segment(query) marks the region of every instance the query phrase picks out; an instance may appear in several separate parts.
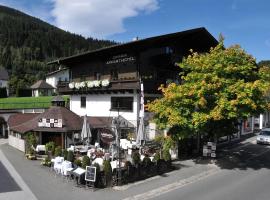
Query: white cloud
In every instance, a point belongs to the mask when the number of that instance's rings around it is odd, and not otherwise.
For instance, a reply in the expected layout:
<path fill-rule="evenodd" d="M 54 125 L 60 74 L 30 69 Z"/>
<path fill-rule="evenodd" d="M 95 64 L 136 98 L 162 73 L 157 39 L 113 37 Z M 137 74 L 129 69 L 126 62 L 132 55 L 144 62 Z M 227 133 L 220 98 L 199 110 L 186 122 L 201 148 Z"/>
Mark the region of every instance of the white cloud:
<path fill-rule="evenodd" d="M 154 11 L 158 9 L 158 0 L 81 0 L 71 1 L 67 2 L 66 0 L 52 0 L 53 4 L 54 4 L 52 14 L 55 19 L 55 24 L 59 27 L 65 30 L 83 35 L 89 37 L 104 38 L 107 36 L 123 32 L 125 31 L 124 24 L 124 20 L 127 18 L 136 16 L 142 13 L 149 13 Z"/>

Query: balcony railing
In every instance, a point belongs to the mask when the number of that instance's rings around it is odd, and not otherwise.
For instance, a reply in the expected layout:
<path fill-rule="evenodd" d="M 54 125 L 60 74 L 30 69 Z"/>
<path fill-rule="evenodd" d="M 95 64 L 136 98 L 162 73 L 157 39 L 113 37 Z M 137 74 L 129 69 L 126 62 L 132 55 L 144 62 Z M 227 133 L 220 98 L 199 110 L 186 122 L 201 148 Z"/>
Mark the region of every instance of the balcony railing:
<path fill-rule="evenodd" d="M 128 90 L 140 89 L 140 83 L 138 79 L 134 79 L 130 80 L 110 80 L 108 84 L 109 85 L 104 86 L 100 83 L 98 86 L 94 84 L 94 86 L 90 84 L 87 84 L 87 81 L 83 83 L 84 82 L 77 82 L 79 83 L 73 82 L 63 82 L 65 81 L 58 82 L 57 89 L 60 94 L 64 94 L 81 93 L 101 92 L 119 91 Z M 73 85 L 70 85 L 70 83 L 73 83 Z"/>

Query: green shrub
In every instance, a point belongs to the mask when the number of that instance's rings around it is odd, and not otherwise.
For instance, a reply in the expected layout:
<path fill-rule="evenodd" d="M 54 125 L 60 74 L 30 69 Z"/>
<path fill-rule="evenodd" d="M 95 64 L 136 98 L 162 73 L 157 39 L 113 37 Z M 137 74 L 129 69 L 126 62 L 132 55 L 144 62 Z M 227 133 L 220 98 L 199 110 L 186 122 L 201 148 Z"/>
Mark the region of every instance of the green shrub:
<path fill-rule="evenodd" d="M 106 180 L 105 185 L 107 186 L 111 186 L 112 178 L 112 168 L 109 160 L 104 160 L 103 165 L 104 168 L 105 182 Z"/>
<path fill-rule="evenodd" d="M 140 156 L 139 152 L 134 152 L 132 155 L 132 161 L 134 165 L 135 165 L 139 164 L 141 160 L 140 161 Z"/>
<path fill-rule="evenodd" d="M 62 156 L 62 148 L 59 146 L 57 146 L 54 151 L 54 155 L 57 156 Z"/>
<path fill-rule="evenodd" d="M 84 157 L 83 155 L 82 162 L 82 168 L 84 168 L 85 170 L 86 166 L 90 166 L 90 158 L 89 157 L 85 155 Z"/>
<path fill-rule="evenodd" d="M 37 144 L 37 140 L 34 134 L 35 133 L 30 132 L 28 134 L 27 132 L 26 139 L 26 153 L 33 155 L 35 153 L 34 148 L 35 148 Z"/>
<path fill-rule="evenodd" d="M 46 143 L 45 145 L 46 153 L 51 152 L 52 154 L 53 155 L 54 155 L 55 147 L 55 143 L 51 141 L 51 142 Z"/>
<path fill-rule="evenodd" d="M 151 159 L 147 156 L 146 155 L 143 159 L 142 163 L 144 167 L 148 167 L 152 164 Z"/>
<path fill-rule="evenodd" d="M 62 154 L 62 155 L 64 158 L 64 160 L 67 160 L 68 151 L 65 149 L 63 149 Z"/>
<path fill-rule="evenodd" d="M 104 159 L 103 166 L 105 175 L 111 176 L 112 174 L 112 168 L 110 162 L 111 161 L 105 160 Z"/>
<path fill-rule="evenodd" d="M 51 166 L 51 161 L 47 155 L 42 161 L 41 164 L 45 166 Z"/>
<path fill-rule="evenodd" d="M 74 160 L 74 155 L 73 151 L 68 151 L 67 158 L 68 161 L 73 162 Z"/>
<path fill-rule="evenodd" d="M 82 161 L 80 159 L 76 159 L 74 162 L 74 164 L 75 164 L 79 167 L 83 166 L 82 165 Z"/>
<path fill-rule="evenodd" d="M 165 161 L 170 161 L 171 160 L 171 156 L 169 150 L 168 149 L 164 149 L 162 152 L 162 156 Z"/>
<path fill-rule="evenodd" d="M 160 152 L 159 151 L 157 152 L 156 153 L 154 156 L 153 160 L 156 162 L 161 159 L 160 156 Z"/>

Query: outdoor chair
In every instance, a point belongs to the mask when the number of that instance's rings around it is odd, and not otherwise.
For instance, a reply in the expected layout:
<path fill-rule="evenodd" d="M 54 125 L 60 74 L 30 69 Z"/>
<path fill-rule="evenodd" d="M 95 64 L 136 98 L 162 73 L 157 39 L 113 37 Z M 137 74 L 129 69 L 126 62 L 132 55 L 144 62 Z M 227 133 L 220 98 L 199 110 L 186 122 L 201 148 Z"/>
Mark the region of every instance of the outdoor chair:
<path fill-rule="evenodd" d="M 55 174 L 55 175 L 60 174 L 61 174 L 62 170 L 62 163 L 64 160 L 64 158 L 62 157 L 55 157 L 53 167 Z"/>

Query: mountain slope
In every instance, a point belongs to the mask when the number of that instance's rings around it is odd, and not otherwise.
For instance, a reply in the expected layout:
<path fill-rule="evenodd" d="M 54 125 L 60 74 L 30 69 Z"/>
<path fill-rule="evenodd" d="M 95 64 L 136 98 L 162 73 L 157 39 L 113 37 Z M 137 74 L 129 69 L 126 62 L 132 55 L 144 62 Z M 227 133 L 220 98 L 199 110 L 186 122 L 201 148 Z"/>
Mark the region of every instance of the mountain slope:
<path fill-rule="evenodd" d="M 30 16 L 14 9 L 3 6 L 0 5 L 0 66 L 1 66 L 7 69 L 11 77 L 10 82 L 11 91 L 15 92 L 16 90 L 29 86 L 38 79 L 44 78 L 44 76 L 49 70 L 46 62 L 60 57 L 72 55 L 81 52 L 95 49 L 111 45 L 116 43 L 106 40 L 98 40 L 91 38 L 85 39 L 84 37 L 64 31 L 41 20 Z"/>

